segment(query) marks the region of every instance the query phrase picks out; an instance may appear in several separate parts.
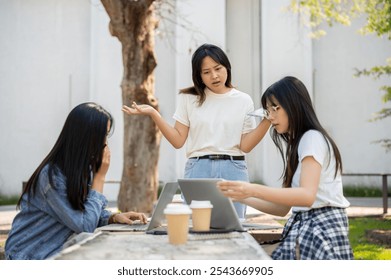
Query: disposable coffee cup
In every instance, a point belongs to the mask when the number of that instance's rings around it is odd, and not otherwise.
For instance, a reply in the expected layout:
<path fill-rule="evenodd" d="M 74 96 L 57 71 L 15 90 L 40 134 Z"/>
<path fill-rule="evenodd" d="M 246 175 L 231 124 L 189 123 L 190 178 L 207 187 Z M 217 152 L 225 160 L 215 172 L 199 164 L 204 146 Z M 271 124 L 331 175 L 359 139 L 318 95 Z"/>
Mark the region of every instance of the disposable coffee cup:
<path fill-rule="evenodd" d="M 172 203 L 176 203 L 183 204 L 184 202 L 184 201 L 181 194 L 176 194 L 173 196 Z"/>
<path fill-rule="evenodd" d="M 184 244 L 187 242 L 189 226 L 189 219 L 192 211 L 187 204 L 169 203 L 166 207 L 164 211 L 167 221 L 168 233 L 169 243 L 176 245 Z"/>
<path fill-rule="evenodd" d="M 211 214 L 213 206 L 209 200 L 203 201 L 192 200 L 190 207 L 192 211 L 192 218 L 193 228 L 192 226 L 193 231 L 209 231 L 210 229 Z"/>

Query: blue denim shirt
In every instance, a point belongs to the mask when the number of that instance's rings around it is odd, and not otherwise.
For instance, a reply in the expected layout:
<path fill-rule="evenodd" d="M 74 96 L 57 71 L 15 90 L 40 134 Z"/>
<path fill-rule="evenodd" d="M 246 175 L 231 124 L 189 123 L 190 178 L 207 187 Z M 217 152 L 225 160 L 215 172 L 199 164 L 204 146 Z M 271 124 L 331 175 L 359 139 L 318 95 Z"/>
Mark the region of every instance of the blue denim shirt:
<path fill-rule="evenodd" d="M 27 203 L 28 194 L 23 194 L 21 205 L 21 210 L 15 217 L 5 245 L 5 253 L 6 259 L 45 259 L 59 252 L 66 241 L 73 233 L 92 232 L 99 226 L 107 225 L 111 212 L 105 209 L 107 204 L 107 200 L 104 195 L 91 189 L 85 203 L 85 210 L 83 211 L 73 209 L 68 199 L 66 189 L 66 177 L 57 169 L 53 176 L 53 183 L 55 186 L 50 185 L 48 174 L 48 165 L 42 169 L 38 179 L 36 191 L 34 196 L 29 198 L 31 202 Z"/>

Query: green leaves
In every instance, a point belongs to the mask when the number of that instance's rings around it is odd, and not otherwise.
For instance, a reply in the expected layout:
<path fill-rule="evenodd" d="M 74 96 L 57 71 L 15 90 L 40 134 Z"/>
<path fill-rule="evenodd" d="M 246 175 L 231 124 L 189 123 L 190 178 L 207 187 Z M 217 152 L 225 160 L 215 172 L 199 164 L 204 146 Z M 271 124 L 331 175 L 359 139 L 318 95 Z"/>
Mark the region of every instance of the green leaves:
<path fill-rule="evenodd" d="M 367 15 L 366 25 L 359 29 L 360 34 L 367 34 L 374 33 L 380 36 L 386 35 L 388 39 L 391 39 L 391 0 L 304 0 L 302 1 L 292 0 L 290 6 L 288 9 L 295 13 L 299 13 L 301 17 L 301 21 L 306 25 L 312 27 L 311 37 L 316 38 L 326 35 L 326 31 L 321 28 L 322 24 L 325 23 L 329 26 L 333 26 L 333 24 L 340 24 L 348 26 L 350 25 L 353 19 L 363 15 Z"/>
<path fill-rule="evenodd" d="M 360 31 L 364 34 L 375 33 L 379 36 L 386 35 L 390 41 L 391 39 L 391 0 L 372 0 L 363 2 L 368 2 L 368 4 L 365 8 L 365 13 L 368 15 L 367 19 L 367 23 Z"/>

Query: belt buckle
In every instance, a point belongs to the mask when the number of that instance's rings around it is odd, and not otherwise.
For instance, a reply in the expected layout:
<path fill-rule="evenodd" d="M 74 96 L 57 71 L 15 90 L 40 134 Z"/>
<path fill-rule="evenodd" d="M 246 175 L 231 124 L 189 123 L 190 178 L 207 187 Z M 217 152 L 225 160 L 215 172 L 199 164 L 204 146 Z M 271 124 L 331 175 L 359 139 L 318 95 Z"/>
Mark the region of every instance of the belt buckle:
<path fill-rule="evenodd" d="M 213 160 L 217 160 L 223 158 L 219 155 L 211 155 L 210 154 L 209 159 Z"/>

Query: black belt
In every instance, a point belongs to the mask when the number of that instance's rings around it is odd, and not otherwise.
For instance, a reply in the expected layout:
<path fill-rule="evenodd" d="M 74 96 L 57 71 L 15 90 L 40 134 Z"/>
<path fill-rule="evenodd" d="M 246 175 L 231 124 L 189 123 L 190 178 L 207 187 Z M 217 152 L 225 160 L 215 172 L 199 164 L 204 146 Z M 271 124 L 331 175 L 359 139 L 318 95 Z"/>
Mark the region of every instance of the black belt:
<path fill-rule="evenodd" d="M 215 154 L 213 155 L 208 155 L 197 157 L 191 157 L 194 159 L 202 159 L 219 160 L 245 160 L 245 156 L 235 156 L 225 155 Z"/>

